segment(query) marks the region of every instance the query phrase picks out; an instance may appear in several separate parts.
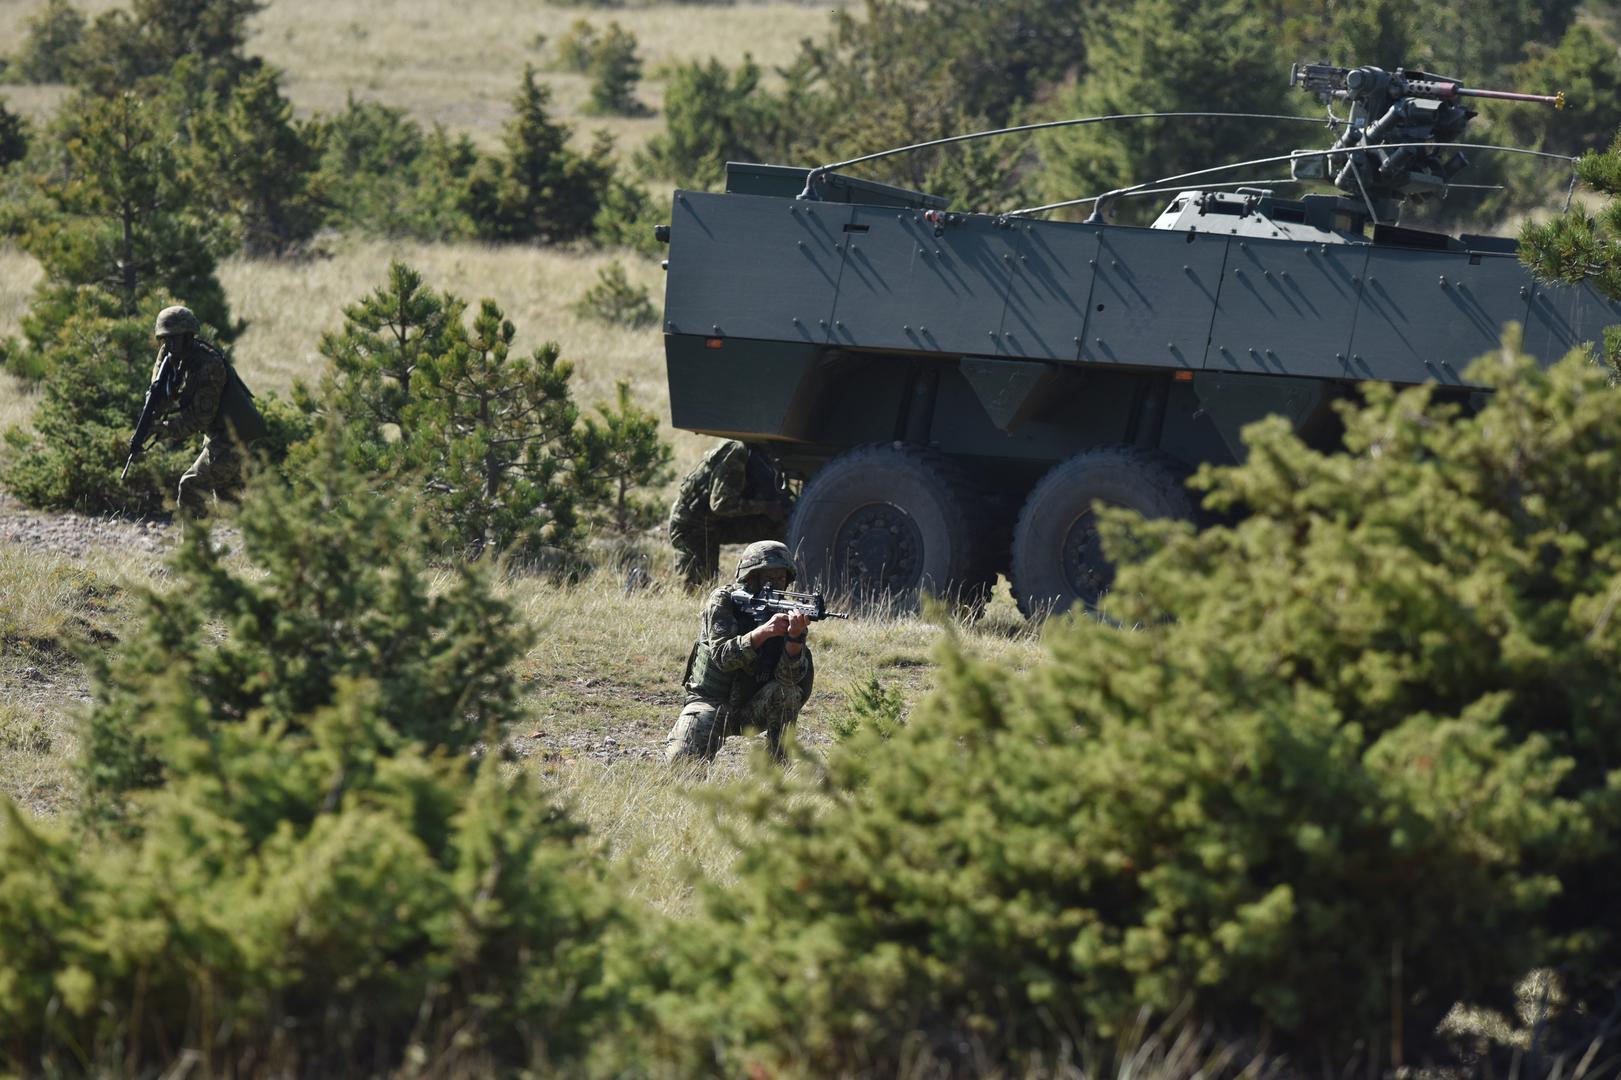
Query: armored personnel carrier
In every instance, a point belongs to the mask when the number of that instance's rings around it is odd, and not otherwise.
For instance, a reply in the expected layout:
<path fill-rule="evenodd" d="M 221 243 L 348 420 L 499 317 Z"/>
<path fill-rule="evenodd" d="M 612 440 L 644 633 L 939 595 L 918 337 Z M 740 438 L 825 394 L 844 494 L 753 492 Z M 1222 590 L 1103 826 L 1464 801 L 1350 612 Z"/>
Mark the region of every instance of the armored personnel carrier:
<path fill-rule="evenodd" d="M 1419 231 L 1397 225 L 1401 205 L 1443 194 L 1464 164 L 1470 97 L 1553 98 L 1475 90 L 1427 73 L 1296 65 L 1291 81 L 1349 109 L 1332 149 L 1291 154 L 1292 176 L 1337 190 L 1287 199 L 1269 188 L 1189 183 L 1147 228 L 1105 222 L 1104 206 L 1167 182 L 1105 193 L 1088 222 L 1044 220 L 1037 212 L 957 213 L 940 198 L 823 169 L 730 163 L 725 192 L 676 191 L 669 228 L 664 328 L 672 421 L 678 428 L 760 444 L 803 486 L 788 531 L 806 580 L 827 591 L 906 602 L 924 591 L 977 600 L 1005 573 L 1025 614 L 1096 603 L 1112 578 L 1094 526 L 1097 503 L 1127 506 L 1149 517 L 1196 518 L 1196 502 L 1182 483 L 1194 466 L 1242 459 L 1241 428 L 1264 415 L 1283 415 L 1310 444 L 1331 447 L 1339 436 L 1332 405 L 1366 381 L 1437 384 L 1442 394 L 1469 402 L 1488 390 L 1465 379 L 1468 363 L 1497 345 L 1507 323 L 1521 324 L 1525 349 L 1549 364 L 1621 319 L 1621 309 L 1589 288 L 1540 285 L 1520 264 L 1513 239 Z"/>

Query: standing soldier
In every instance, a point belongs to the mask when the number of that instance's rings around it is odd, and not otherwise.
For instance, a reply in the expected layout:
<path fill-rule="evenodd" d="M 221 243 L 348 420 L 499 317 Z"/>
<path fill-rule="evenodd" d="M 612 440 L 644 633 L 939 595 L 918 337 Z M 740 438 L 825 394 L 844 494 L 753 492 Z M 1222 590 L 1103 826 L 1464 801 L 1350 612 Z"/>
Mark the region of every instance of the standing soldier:
<path fill-rule="evenodd" d="M 193 517 L 207 516 L 209 493 L 229 499 L 241 482 L 242 454 L 247 446 L 266 433 L 266 425 L 253 403 L 253 396 L 221 352 L 197 337 L 201 326 L 192 311 L 182 306 L 170 306 L 158 313 L 154 332 L 160 344 L 159 356 L 154 366 L 153 379 L 156 383 L 166 352 L 177 362 L 172 397 L 174 408 L 164 424 L 163 433 L 173 441 L 183 440 L 200 431 L 205 435 L 200 455 L 179 480 L 177 502 L 180 512 Z"/>
<path fill-rule="evenodd" d="M 712 449 L 684 479 L 669 516 L 669 539 L 678 556 L 678 570 L 690 590 L 712 582 L 717 571 L 721 544 L 782 538 L 791 503 L 780 483 L 776 469 L 767 455 L 736 440 L 729 440 Z"/>
<path fill-rule="evenodd" d="M 666 761 L 712 760 L 725 738 L 751 729 L 765 731 L 773 758 L 783 759 L 782 742 L 787 726 L 795 722 L 813 687 L 814 668 L 807 642 L 808 622 L 803 613 L 778 613 L 756 627 L 741 616 L 731 597 L 736 585 L 715 588 L 700 613 L 700 634 L 689 655 L 684 682 L 687 700 L 666 741 Z M 738 565 L 736 579 L 746 592 L 757 594 L 766 587 L 781 591 L 793 581 L 796 572 L 785 543 L 763 540 L 747 546 Z"/>

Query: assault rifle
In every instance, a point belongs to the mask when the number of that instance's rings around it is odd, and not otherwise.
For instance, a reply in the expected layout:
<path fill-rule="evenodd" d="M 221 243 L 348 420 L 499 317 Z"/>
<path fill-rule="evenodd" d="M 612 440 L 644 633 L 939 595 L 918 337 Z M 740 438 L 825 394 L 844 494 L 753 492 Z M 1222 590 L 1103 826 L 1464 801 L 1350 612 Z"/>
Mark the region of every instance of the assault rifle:
<path fill-rule="evenodd" d="M 178 362 L 174 354 L 166 345 L 160 353 L 158 370 L 147 390 L 142 411 L 138 419 L 128 449 L 128 457 L 120 477 L 120 483 L 124 480 L 135 461 L 149 446 L 154 437 L 157 423 L 172 404 L 175 394 Z"/>
<path fill-rule="evenodd" d="M 736 610 L 759 626 L 778 613 L 801 613 L 809 622 L 832 618 L 847 619 L 847 614 L 828 611 L 823 594 L 780 590 L 765 587 L 755 594 L 742 589 L 732 591 L 730 598 Z"/>

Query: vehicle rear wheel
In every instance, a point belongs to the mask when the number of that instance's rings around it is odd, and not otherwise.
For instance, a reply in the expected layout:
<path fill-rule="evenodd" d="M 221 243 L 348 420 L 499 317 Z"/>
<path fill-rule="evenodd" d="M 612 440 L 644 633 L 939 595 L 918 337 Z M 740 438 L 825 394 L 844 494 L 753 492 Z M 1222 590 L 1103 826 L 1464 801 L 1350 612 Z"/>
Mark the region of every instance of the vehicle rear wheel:
<path fill-rule="evenodd" d="M 1060 613 L 1079 602 L 1092 611 L 1112 585 L 1115 570 L 1103 553 L 1097 526 L 1096 503 L 1133 509 L 1147 519 L 1170 518 L 1197 520 L 1195 497 L 1185 488 L 1186 468 L 1170 455 L 1134 447 L 1111 447 L 1085 452 L 1052 468 L 1028 495 L 1014 531 L 1011 582 L 1019 608 L 1027 617 L 1049 612 Z"/>
<path fill-rule="evenodd" d="M 904 442 L 857 447 L 834 459 L 808 481 L 789 522 L 788 541 L 806 585 L 862 603 L 891 603 L 904 610 L 913 609 L 923 594 L 938 596 L 974 609 L 982 606 L 994 581 L 994 564 L 976 490 L 958 466 L 944 456 Z"/>

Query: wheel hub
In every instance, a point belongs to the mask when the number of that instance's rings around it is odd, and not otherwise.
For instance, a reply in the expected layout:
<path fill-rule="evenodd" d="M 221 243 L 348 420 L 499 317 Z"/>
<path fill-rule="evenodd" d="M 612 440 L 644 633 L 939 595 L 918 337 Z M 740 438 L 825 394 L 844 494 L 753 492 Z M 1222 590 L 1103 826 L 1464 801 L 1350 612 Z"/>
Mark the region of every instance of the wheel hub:
<path fill-rule="evenodd" d="M 1112 584 L 1115 570 L 1105 557 L 1095 515 L 1089 511 L 1076 518 L 1066 533 L 1063 549 L 1063 570 L 1066 581 L 1076 598 L 1089 607 L 1094 607 Z"/>
<path fill-rule="evenodd" d="M 841 578 L 852 589 L 867 594 L 899 591 L 918 586 L 921 577 L 923 545 L 921 533 L 910 515 L 899 507 L 888 503 L 871 503 L 858 508 L 845 519 L 835 535 L 834 549 Z"/>

